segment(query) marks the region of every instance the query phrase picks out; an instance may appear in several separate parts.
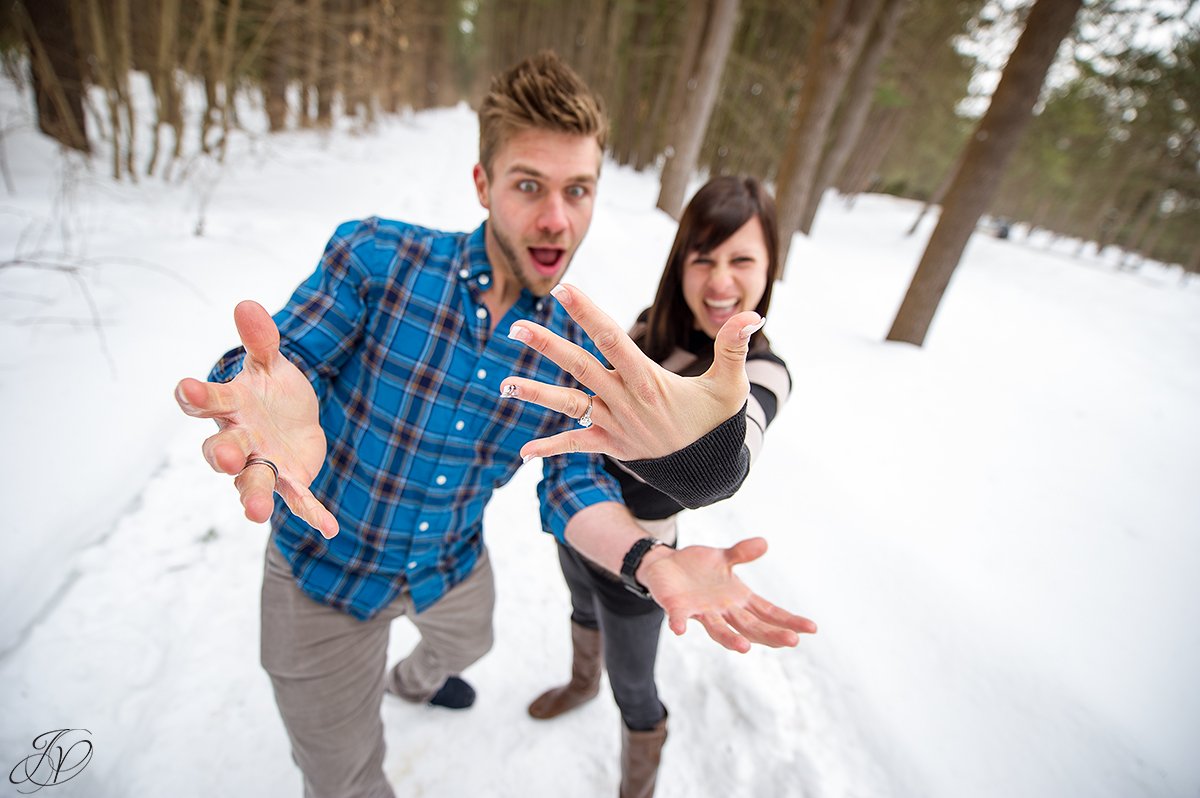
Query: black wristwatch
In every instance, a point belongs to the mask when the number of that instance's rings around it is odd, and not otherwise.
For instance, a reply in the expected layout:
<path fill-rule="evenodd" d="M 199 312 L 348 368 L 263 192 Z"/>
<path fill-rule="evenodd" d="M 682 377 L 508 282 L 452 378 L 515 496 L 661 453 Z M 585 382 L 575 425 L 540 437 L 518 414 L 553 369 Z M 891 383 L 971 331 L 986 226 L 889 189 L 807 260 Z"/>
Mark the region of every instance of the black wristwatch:
<path fill-rule="evenodd" d="M 627 590 L 643 598 L 651 598 L 650 591 L 636 579 L 635 575 L 645 556 L 650 550 L 657 546 L 665 545 L 663 542 L 653 537 L 647 537 L 637 540 L 624 557 L 620 573 L 620 578 Z"/>

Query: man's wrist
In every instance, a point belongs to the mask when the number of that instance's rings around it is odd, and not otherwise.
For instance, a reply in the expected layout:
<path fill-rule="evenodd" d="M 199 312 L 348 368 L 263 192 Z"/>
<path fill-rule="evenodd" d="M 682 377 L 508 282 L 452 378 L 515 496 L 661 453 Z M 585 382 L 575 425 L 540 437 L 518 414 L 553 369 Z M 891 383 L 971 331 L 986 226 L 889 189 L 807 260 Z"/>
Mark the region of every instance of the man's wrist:
<path fill-rule="evenodd" d="M 645 585 L 644 578 L 648 569 L 647 567 L 672 556 L 674 551 L 671 547 L 664 543 L 660 543 L 654 546 L 644 557 L 634 576 L 639 583 Z"/>
<path fill-rule="evenodd" d="M 635 541 L 624 557 L 620 571 L 620 579 L 628 590 L 644 598 L 650 598 L 650 591 L 642 581 L 638 578 L 638 574 L 644 573 L 643 565 L 651 564 L 667 553 L 655 553 L 656 549 L 666 548 L 664 543 L 652 537 L 648 536 Z"/>

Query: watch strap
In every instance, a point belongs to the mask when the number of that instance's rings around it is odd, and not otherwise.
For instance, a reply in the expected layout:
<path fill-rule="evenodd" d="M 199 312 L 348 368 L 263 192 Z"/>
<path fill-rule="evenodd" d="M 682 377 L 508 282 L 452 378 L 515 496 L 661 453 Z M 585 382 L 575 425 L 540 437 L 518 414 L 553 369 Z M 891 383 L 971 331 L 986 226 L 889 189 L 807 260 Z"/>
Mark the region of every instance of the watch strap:
<path fill-rule="evenodd" d="M 656 538 L 647 536 L 636 541 L 624 557 L 620 573 L 620 578 L 626 589 L 635 594 L 647 599 L 651 598 L 650 591 L 636 579 L 635 575 L 645 556 L 654 547 L 665 544 Z"/>

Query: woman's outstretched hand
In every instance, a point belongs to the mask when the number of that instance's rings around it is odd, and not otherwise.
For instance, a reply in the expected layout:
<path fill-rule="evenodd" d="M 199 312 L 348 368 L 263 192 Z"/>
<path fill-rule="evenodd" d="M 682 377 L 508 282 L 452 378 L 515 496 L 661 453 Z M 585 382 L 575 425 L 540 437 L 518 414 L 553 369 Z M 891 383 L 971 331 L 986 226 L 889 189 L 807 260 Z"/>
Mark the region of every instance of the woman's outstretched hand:
<path fill-rule="evenodd" d="M 594 393 L 591 397 L 583 391 L 513 376 L 503 381 L 501 396 L 533 403 L 591 423 L 586 427 L 529 442 L 520 450 L 523 457 L 541 457 L 570 452 L 600 452 L 625 461 L 658 458 L 682 449 L 708 433 L 737 413 L 745 402 L 750 389 L 744 365 L 751 335 L 766 322 L 753 311 L 740 312 L 724 324 L 715 340 L 713 365 L 701 376 L 685 378 L 668 371 L 647 357 L 620 327 L 576 287 L 560 284 L 551 291 L 572 318 L 581 326 L 613 368 L 606 368 L 593 355 L 537 324 L 525 320 L 514 323 L 508 335 L 545 355 Z"/>

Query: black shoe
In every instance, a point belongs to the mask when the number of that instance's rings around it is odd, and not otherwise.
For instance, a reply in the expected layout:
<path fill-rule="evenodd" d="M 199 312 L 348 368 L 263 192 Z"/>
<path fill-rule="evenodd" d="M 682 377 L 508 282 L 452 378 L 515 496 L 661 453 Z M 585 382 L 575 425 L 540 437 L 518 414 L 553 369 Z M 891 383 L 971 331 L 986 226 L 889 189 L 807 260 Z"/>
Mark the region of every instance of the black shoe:
<path fill-rule="evenodd" d="M 466 682 L 460 678 L 451 675 L 429 702 L 431 705 L 454 709 L 464 709 L 473 705 L 476 697 L 475 690 Z"/>

